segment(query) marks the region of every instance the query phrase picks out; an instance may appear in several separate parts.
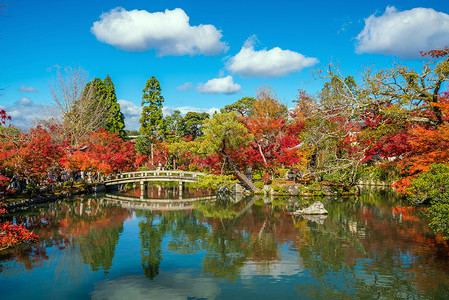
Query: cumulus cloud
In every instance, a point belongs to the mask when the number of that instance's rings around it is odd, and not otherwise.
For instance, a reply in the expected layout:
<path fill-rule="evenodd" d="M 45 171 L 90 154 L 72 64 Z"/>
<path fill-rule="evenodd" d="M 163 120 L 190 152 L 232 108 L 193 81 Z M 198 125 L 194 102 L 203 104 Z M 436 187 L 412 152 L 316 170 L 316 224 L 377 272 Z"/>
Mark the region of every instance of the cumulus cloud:
<path fill-rule="evenodd" d="M 254 48 L 256 40 L 255 36 L 251 36 L 244 44 L 239 53 L 229 59 L 225 67 L 232 72 L 244 77 L 279 77 L 287 75 L 289 73 L 299 71 L 306 67 L 312 66 L 318 62 L 317 58 L 306 57 L 300 53 L 288 50 L 283 50 L 278 47 L 268 50 L 265 49 L 257 51 Z"/>
<path fill-rule="evenodd" d="M 429 8 L 416 8 L 400 12 L 395 7 L 389 6 L 381 16 L 372 15 L 365 19 L 365 27 L 356 38 L 357 40 L 356 53 L 375 53 L 389 55 L 397 55 L 404 58 L 416 58 L 420 56 L 419 51 L 437 49 L 447 45 L 449 40 L 449 15 Z"/>
<path fill-rule="evenodd" d="M 20 92 L 37 92 L 37 89 L 33 88 L 35 87 L 30 86 L 28 87 L 24 85 L 21 85 L 21 87 L 19 89 Z"/>
<path fill-rule="evenodd" d="M 121 112 L 124 114 L 125 118 L 125 129 L 132 130 L 137 130 L 141 127 L 139 122 L 141 115 L 142 111 L 142 107 L 136 105 L 132 102 L 125 100 L 117 100 L 120 105 Z"/>
<path fill-rule="evenodd" d="M 124 100 L 118 100 L 122 112 L 125 116 L 125 124 L 127 130 L 138 130 L 140 127 L 139 118 L 140 120 L 142 110 L 141 106 L 138 106 L 132 102 Z M 179 110 L 183 116 L 189 112 L 200 112 L 198 113 L 206 112 L 211 115 L 215 112 L 219 112 L 221 110 L 218 108 L 200 108 L 189 106 L 175 107 L 167 106 L 163 106 L 163 115 L 166 116 L 172 114 L 175 110 Z"/>
<path fill-rule="evenodd" d="M 241 86 L 233 81 L 233 77 L 229 75 L 228 76 L 220 78 L 215 78 L 208 81 L 204 84 L 200 83 L 197 89 L 200 93 L 217 94 L 215 93 L 233 94 L 241 91 Z"/>
<path fill-rule="evenodd" d="M 142 110 L 141 106 L 138 106 L 132 102 L 125 100 L 118 100 L 118 102 L 120 105 L 120 109 L 123 114 L 130 116 L 140 116 L 142 111 Z"/>
<path fill-rule="evenodd" d="M 192 82 L 187 82 L 182 85 L 175 88 L 178 90 L 191 90 L 193 89 L 193 85 Z"/>
<path fill-rule="evenodd" d="M 213 25 L 203 24 L 196 26 L 191 26 L 187 14 L 180 8 L 151 13 L 144 10 L 133 10 L 129 11 L 119 7 L 102 14 L 99 21 L 94 22 L 91 31 L 99 41 L 106 43 L 126 51 L 144 51 L 155 48 L 159 56 L 170 55 L 216 55 L 227 51 L 228 47 L 225 43 L 221 41 L 222 35 L 221 31 L 216 29 Z"/>
<path fill-rule="evenodd" d="M 43 112 L 45 108 L 41 105 L 34 103 L 31 99 L 27 97 L 23 97 L 12 105 L 0 106 L 0 108 L 5 110 L 5 111 L 11 118 L 10 124 L 16 128 L 23 129 L 27 129 L 31 127 L 39 120 L 48 119 Z"/>

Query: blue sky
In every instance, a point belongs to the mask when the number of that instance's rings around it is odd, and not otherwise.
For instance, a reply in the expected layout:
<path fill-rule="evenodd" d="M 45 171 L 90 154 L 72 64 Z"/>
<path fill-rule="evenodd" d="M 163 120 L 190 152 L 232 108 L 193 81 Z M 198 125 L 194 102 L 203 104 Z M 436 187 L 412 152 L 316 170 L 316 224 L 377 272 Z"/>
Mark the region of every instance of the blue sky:
<path fill-rule="evenodd" d="M 449 1 L 434 0 L 418 1 L 239 1 L 66 1 L 44 1 L 18 0 L 5 7 L 0 18 L 0 104 L 13 118 L 12 125 L 22 128 L 29 127 L 33 119 L 45 117 L 40 107 L 52 103 L 48 84 L 55 78 L 57 67 L 78 66 L 89 72 L 89 78 L 111 76 L 126 119 L 127 129 L 137 129 L 142 90 L 148 77 L 155 76 L 160 82 L 163 90 L 165 114 L 179 108 L 184 113 L 190 110 L 209 111 L 234 102 L 244 96 L 255 96 L 257 89 L 264 85 L 270 85 L 285 104 L 291 106 L 299 87 L 315 93 L 322 83 L 313 80 L 313 71 L 325 68 L 331 62 L 339 64 L 343 74 L 359 78 L 366 67 L 387 68 L 396 60 L 413 66 L 419 64 L 418 51 L 449 45 Z"/>

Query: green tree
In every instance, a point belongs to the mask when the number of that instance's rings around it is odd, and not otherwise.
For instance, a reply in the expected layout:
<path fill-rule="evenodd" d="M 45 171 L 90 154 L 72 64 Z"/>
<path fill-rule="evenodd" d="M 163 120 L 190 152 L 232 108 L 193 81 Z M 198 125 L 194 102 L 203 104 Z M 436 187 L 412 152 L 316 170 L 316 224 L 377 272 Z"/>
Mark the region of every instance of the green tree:
<path fill-rule="evenodd" d="M 409 190 L 409 197 L 414 203 L 418 204 L 430 199 L 431 205 L 427 211 L 427 214 L 430 220 L 430 227 L 436 232 L 442 233 L 447 240 L 449 237 L 449 165 L 445 164 L 433 164 L 430 170 L 421 174 L 416 178 L 412 180 L 412 184 Z"/>
<path fill-rule="evenodd" d="M 366 149 L 357 143 L 359 128 L 359 122 L 365 111 L 357 105 L 358 92 L 356 83 L 350 75 L 343 79 L 336 71 L 331 69 L 326 77 L 329 81 L 325 83 L 317 99 L 312 98 L 308 95 L 300 92 L 297 103 L 298 103 L 297 112 L 304 116 L 306 126 L 301 135 L 302 150 L 309 155 L 309 173 L 314 176 L 317 181 L 324 177 L 328 180 L 339 181 L 346 189 L 350 189 L 356 182 L 358 168 L 365 156 Z"/>
<path fill-rule="evenodd" d="M 320 98 L 323 106 L 333 106 L 335 102 L 340 102 L 344 99 L 350 99 L 355 96 L 356 92 L 357 85 L 353 77 L 350 74 L 343 79 L 339 76 L 335 74 L 331 71 L 328 75 L 329 79 L 329 82 L 324 83 L 324 86 L 320 93 Z"/>
<path fill-rule="evenodd" d="M 150 155 L 151 153 L 151 147 L 152 143 L 150 139 L 146 136 L 140 136 L 136 139 L 135 144 L 135 146 L 136 150 L 139 155 Z"/>
<path fill-rule="evenodd" d="M 92 88 L 93 92 L 93 96 L 92 96 L 96 101 L 100 102 L 105 100 L 105 91 L 106 93 L 104 82 L 99 78 L 94 78 L 92 81 L 87 83 L 85 88 L 83 92 L 83 96 L 86 97 Z"/>
<path fill-rule="evenodd" d="M 392 122 L 405 121 L 409 122 L 424 123 L 433 126 L 441 125 L 444 121 L 444 117 L 440 106 L 438 105 L 441 101 L 440 93 L 445 89 L 449 80 L 449 47 L 443 49 L 430 51 L 421 54 L 428 59 L 422 65 L 421 71 L 415 71 L 415 69 L 401 65 L 397 65 L 391 69 L 376 71 L 368 70 L 364 77 L 365 86 L 362 92 L 364 96 L 362 99 L 369 103 L 365 106 L 376 107 L 377 114 L 378 113 L 392 120 Z"/>
<path fill-rule="evenodd" d="M 166 116 L 164 119 L 163 132 L 164 130 L 164 139 L 170 142 L 176 141 L 178 137 L 181 136 L 181 132 L 180 128 L 183 118 L 180 111 L 179 110 L 175 110 L 172 114 Z"/>
<path fill-rule="evenodd" d="M 209 113 L 188 112 L 184 118 L 182 120 L 180 126 L 180 130 L 183 136 L 188 137 L 192 137 L 194 140 L 198 137 L 203 135 L 202 127 L 206 119 L 209 119 Z"/>
<path fill-rule="evenodd" d="M 98 78 L 94 78 L 91 82 L 87 83 L 85 88 L 83 92 L 83 98 L 91 98 L 87 108 L 83 111 L 78 111 L 81 104 L 81 100 L 76 101 L 75 105 L 72 109 L 72 112 L 79 114 L 79 118 L 83 118 L 87 120 L 91 120 L 98 119 L 101 127 L 105 128 L 106 121 L 110 116 L 109 110 L 109 106 L 106 99 L 106 90 L 104 82 Z M 100 106 L 104 108 L 104 113 L 100 116 L 96 115 L 95 106 Z"/>
<path fill-rule="evenodd" d="M 239 115 L 243 117 L 247 117 L 252 115 L 253 105 L 256 100 L 254 97 L 243 97 L 236 102 L 232 104 L 226 106 L 220 110 L 223 113 L 234 111 L 238 113 Z"/>
<path fill-rule="evenodd" d="M 107 75 L 103 81 L 103 88 L 105 96 L 105 101 L 107 104 L 109 112 L 108 117 L 106 120 L 104 127 L 109 133 L 118 133 L 120 137 L 125 138 L 126 134 L 124 130 L 125 124 L 125 118 L 124 114 L 120 111 L 120 105 L 117 101 L 117 99 L 114 85 L 109 75 Z"/>
<path fill-rule="evenodd" d="M 163 121 L 162 104 L 164 100 L 163 96 L 161 94 L 162 89 L 159 82 L 153 75 L 146 83 L 143 93 L 141 105 L 143 108 L 141 117 L 139 121 L 141 125 L 139 132 L 143 135 L 148 136 L 153 143 L 156 138 L 161 137 L 161 130 L 163 127 Z"/>
<path fill-rule="evenodd" d="M 200 151 L 210 155 L 214 153 L 221 155 L 234 171 L 238 178 L 245 182 L 253 191 L 257 192 L 259 190 L 248 177 L 240 171 L 229 156 L 227 152 L 230 149 L 238 149 L 247 144 L 253 140 L 253 135 L 250 134 L 245 126 L 237 120 L 236 112 L 229 112 L 227 113 L 214 114 L 212 118 L 205 121 L 203 129 L 204 129 L 204 140 L 202 143 Z"/>

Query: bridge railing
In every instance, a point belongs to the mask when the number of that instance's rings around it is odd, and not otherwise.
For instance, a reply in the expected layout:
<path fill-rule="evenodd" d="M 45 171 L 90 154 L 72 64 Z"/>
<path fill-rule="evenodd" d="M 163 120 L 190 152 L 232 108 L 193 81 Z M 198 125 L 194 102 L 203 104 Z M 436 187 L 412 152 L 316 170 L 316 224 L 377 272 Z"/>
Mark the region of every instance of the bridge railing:
<path fill-rule="evenodd" d="M 166 177 L 170 177 L 197 178 L 202 177 L 208 175 L 205 173 L 181 171 L 159 170 L 155 171 L 144 171 L 128 172 L 115 174 L 110 176 L 107 180 L 127 179 L 136 178 L 147 178 Z"/>

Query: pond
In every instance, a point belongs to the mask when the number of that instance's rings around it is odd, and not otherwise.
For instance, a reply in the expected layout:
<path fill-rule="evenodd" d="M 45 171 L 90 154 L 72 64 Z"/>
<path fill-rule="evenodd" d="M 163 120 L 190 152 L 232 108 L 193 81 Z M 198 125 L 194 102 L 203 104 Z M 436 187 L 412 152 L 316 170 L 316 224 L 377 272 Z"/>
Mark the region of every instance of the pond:
<path fill-rule="evenodd" d="M 307 200 L 295 198 L 270 198 L 256 197 L 194 201 L 171 199 L 168 203 L 156 205 L 134 198 L 116 200 L 112 196 L 92 196 L 38 206 L 7 216 L 35 231 L 41 237 L 39 242 L 0 253 L 0 281 L 1 299 L 78 299 L 83 298 L 104 299 L 352 299 L 449 299 L 449 244 L 428 229 L 422 210 L 402 204 L 393 193 L 385 191 L 364 191 L 363 196 L 348 198 L 322 199 L 330 215 L 317 217 L 296 217 L 288 213 L 300 205 L 305 205 Z"/>

